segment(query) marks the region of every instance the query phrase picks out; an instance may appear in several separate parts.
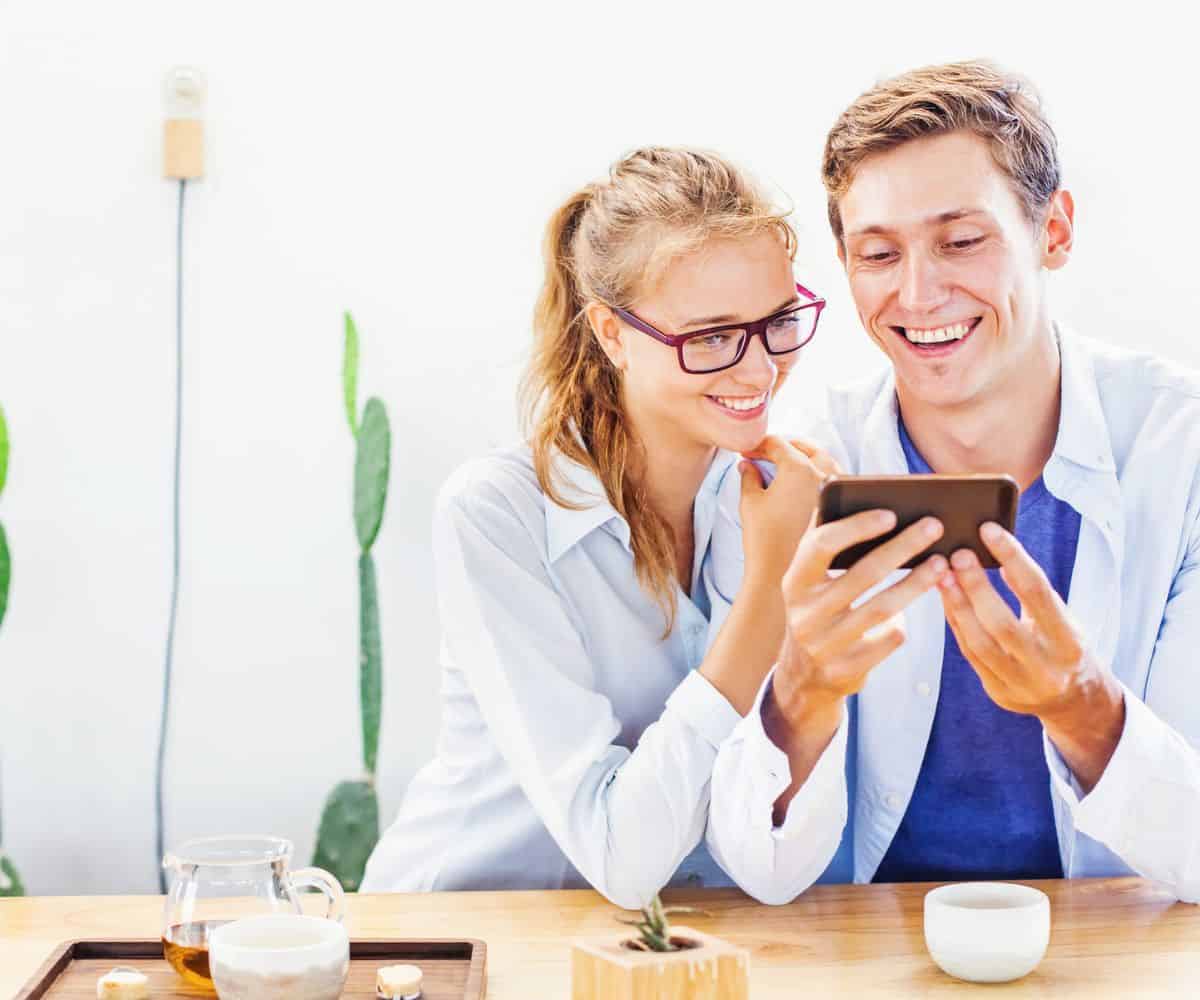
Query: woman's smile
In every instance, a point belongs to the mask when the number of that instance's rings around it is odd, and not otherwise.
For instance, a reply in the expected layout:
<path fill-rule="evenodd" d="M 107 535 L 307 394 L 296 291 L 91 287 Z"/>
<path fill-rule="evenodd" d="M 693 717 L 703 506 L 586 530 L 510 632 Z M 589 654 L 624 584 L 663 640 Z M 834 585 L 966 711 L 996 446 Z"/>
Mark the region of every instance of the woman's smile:
<path fill-rule="evenodd" d="M 769 405 L 771 395 L 769 389 L 756 395 L 706 395 L 705 398 L 729 418 L 741 421 L 752 421 L 764 415 Z"/>

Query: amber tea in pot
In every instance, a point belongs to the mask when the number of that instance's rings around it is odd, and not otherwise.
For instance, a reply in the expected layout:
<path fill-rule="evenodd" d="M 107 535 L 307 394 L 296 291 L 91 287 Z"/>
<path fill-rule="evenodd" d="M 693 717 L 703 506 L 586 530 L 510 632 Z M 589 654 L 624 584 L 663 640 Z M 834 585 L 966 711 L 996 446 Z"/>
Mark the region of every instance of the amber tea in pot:
<path fill-rule="evenodd" d="M 334 876 L 317 867 L 290 871 L 293 846 L 287 839 L 266 836 L 208 837 L 189 841 L 167 854 L 162 863 L 172 879 L 164 907 L 162 938 L 164 957 L 186 982 L 213 989 L 209 957 L 209 936 L 216 927 L 240 917 L 273 913 L 302 913 L 299 889 L 317 888 L 328 897 L 326 917 L 340 922 L 345 907 L 342 887 Z"/>

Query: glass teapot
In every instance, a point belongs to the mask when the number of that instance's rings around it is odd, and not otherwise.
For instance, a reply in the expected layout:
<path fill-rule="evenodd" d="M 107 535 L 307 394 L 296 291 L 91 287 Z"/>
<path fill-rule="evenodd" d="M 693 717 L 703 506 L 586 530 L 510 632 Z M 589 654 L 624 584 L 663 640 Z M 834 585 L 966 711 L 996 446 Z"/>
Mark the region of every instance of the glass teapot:
<path fill-rule="evenodd" d="M 208 950 L 209 935 L 215 927 L 241 917 L 269 913 L 301 913 L 300 889 L 317 888 L 327 896 L 327 918 L 340 922 L 344 911 L 344 892 L 336 877 L 320 868 L 289 869 L 294 846 L 287 839 L 265 836 L 231 836 L 189 840 L 165 856 L 162 863 L 171 880 L 164 908 L 162 938 L 165 958 L 187 982 L 212 989 Z"/>

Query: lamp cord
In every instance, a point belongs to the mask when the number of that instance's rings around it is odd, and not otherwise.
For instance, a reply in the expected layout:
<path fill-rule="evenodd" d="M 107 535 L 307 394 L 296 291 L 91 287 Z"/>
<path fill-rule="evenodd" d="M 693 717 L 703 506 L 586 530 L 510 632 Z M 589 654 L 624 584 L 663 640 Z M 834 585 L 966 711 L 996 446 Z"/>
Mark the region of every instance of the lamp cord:
<path fill-rule="evenodd" d="M 172 522 L 172 564 L 171 593 L 165 654 L 159 738 L 157 751 L 155 797 L 156 863 L 160 893 L 166 891 L 165 873 L 161 863 L 164 856 L 164 811 L 163 807 L 164 771 L 170 711 L 170 699 L 180 580 L 180 505 L 183 373 L 183 231 L 186 179 L 179 179 L 176 250 L 176 323 L 175 423 L 173 467 Z"/>

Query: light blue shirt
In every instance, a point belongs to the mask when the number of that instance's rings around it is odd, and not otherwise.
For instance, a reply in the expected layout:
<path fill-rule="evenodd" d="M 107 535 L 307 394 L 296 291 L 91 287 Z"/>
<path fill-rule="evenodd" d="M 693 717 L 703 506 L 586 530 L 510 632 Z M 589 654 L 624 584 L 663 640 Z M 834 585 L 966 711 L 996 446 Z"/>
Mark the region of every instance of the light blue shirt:
<path fill-rule="evenodd" d="M 1124 686 L 1126 719 L 1119 744 L 1101 779 L 1086 797 L 1050 741 L 1043 735 L 1059 849 L 1066 877 L 1137 874 L 1160 880 L 1186 901 L 1200 901 L 1200 526 L 1200 375 L 1152 357 L 1128 353 L 1060 331 L 1062 404 L 1058 437 L 1043 476 L 1049 492 L 1078 511 L 1082 520 L 1067 606 L 1094 652 Z M 837 735 L 793 800 L 781 827 L 772 826 L 772 803 L 791 783 L 788 758 L 766 737 L 757 707 L 737 726 L 715 764 L 708 842 L 716 858 L 744 889 L 765 902 L 787 902 L 816 880 L 870 882 L 901 821 L 920 772 L 938 698 L 945 628 L 939 595 L 932 591 L 911 605 L 905 615 L 906 643 L 871 673 L 863 690 L 850 700 Z M 903 474 L 908 470 L 898 436 L 895 382 L 890 370 L 864 384 L 833 392 L 802 434 L 830 450 L 848 473 Z M 741 566 L 735 531 L 713 539 L 713 580 L 719 595 L 730 597 L 739 585 Z M 730 482 L 720 498 L 725 520 L 736 521 L 738 483 Z"/>
<path fill-rule="evenodd" d="M 437 501 L 433 540 L 442 641 L 441 727 L 435 758 L 412 779 L 396 818 L 369 860 L 362 891 L 577 888 L 591 885 L 622 907 L 641 907 L 665 884 L 730 885 L 702 845 L 716 750 L 741 717 L 697 670 L 710 641 L 707 556 L 720 487 L 736 456 L 719 452 L 694 502 L 695 558 L 690 596 L 678 591 L 676 624 L 664 640 L 664 613 L 636 579 L 628 523 L 610 506 L 594 473 L 559 456 L 567 497 L 583 505 L 578 511 L 555 505 L 539 489 L 528 448 L 521 447 L 471 462 L 449 479 Z"/>

